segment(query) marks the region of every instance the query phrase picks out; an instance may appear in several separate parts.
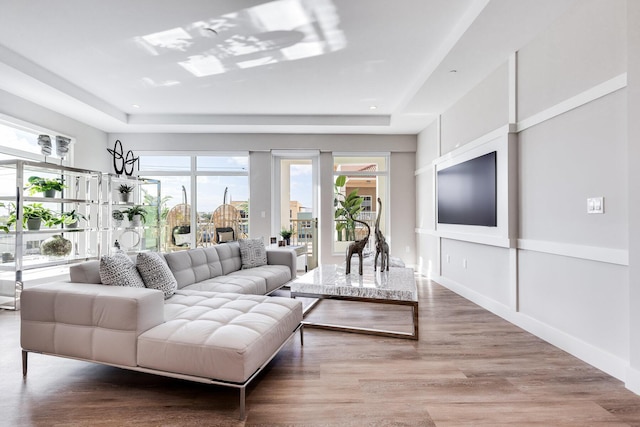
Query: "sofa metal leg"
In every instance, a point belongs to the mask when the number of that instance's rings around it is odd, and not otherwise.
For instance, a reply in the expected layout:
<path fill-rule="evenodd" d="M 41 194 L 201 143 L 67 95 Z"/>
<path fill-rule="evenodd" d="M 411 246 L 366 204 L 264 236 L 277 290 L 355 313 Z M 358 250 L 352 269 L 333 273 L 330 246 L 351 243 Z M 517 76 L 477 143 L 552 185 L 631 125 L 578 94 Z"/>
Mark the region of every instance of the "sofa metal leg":
<path fill-rule="evenodd" d="M 246 386 L 244 386 L 239 389 L 240 391 L 240 412 L 239 419 L 244 421 L 245 417 L 245 410 Z"/>
<path fill-rule="evenodd" d="M 304 325 L 301 325 L 300 329 L 300 333 L 301 345 L 302 347 L 304 344 Z"/>
<path fill-rule="evenodd" d="M 24 350 L 22 350 L 22 369 L 23 377 L 26 377 L 27 373 L 28 359 L 28 352 Z"/>

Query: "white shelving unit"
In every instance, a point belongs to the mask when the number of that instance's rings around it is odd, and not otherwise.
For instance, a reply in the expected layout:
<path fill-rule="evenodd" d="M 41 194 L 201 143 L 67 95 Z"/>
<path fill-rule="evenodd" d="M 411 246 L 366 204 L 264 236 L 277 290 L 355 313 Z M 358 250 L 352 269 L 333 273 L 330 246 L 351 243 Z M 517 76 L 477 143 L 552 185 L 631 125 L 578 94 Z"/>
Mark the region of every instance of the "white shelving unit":
<path fill-rule="evenodd" d="M 110 174 L 103 174 L 104 187 L 101 201 L 103 222 L 101 228 L 102 240 L 107 245 L 102 252 L 111 253 L 116 250 L 115 242 L 118 241 L 120 248 L 128 253 L 134 253 L 146 251 L 160 251 L 160 201 L 161 187 L 160 181 L 146 178 L 117 176 Z M 115 210 L 123 211 L 134 206 L 141 206 L 146 213 L 146 221 L 139 225 L 132 224 L 126 217 L 119 225 L 113 220 L 113 214 Z M 129 202 L 120 201 L 118 189 L 122 185 L 128 185 L 134 188 Z"/>
<path fill-rule="evenodd" d="M 0 231 L 0 252 L 2 256 L 0 264 L 0 308 L 15 310 L 19 309 L 20 294 L 25 283 L 34 284 L 66 275 L 66 266 L 70 263 L 99 258 L 101 244 L 99 231 L 101 222 L 100 195 L 102 184 L 102 172 L 75 168 L 47 163 L 21 160 L 0 161 L 0 201 L 6 206 L 0 209 L 0 224 L 6 224 L 10 211 L 16 212 L 17 220 L 8 232 Z M 87 219 L 81 219 L 77 228 L 66 228 L 60 225 L 38 230 L 29 230 L 24 227 L 22 219 L 23 207 L 38 204 L 57 213 L 76 211 Z M 25 188 L 31 176 L 61 179 L 66 187 L 54 197 L 45 197 L 39 194 L 30 194 Z M 42 242 L 54 235 L 59 235 L 71 242 L 71 254 L 64 256 L 46 256 L 41 254 L 40 247 Z"/>

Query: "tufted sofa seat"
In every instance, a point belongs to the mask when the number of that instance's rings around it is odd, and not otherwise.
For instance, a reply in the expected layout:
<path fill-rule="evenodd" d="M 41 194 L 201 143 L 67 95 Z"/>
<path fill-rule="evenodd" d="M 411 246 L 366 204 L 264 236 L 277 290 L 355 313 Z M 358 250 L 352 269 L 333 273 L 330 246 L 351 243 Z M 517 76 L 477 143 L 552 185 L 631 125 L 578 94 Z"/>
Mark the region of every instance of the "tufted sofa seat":
<path fill-rule="evenodd" d="M 165 322 L 141 334 L 138 338 L 138 365 L 158 370 L 169 371 L 239 383 L 246 380 L 268 359 L 299 325 L 302 318 L 302 307 L 293 299 L 228 293 L 188 292 L 179 291 L 165 305 Z"/>

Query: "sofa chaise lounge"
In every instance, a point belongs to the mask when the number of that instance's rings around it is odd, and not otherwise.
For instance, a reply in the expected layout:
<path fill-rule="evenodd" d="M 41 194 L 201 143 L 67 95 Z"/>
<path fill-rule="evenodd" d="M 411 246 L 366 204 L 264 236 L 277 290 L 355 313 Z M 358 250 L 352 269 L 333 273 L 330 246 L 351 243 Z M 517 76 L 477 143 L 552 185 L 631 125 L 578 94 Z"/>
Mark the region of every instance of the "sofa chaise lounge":
<path fill-rule="evenodd" d="M 265 295 L 287 283 L 295 274 L 295 253 L 291 251 L 267 251 L 268 265 L 243 270 L 237 242 L 201 249 L 195 249 L 163 255 L 178 284 L 178 289 L 167 299 L 161 290 L 135 287 L 100 285 L 99 261 L 91 261 L 72 266 L 70 270 L 71 282 L 51 283 L 24 289 L 21 296 L 21 336 L 23 375 L 27 374 L 27 357 L 29 352 L 66 357 L 188 380 L 237 388 L 240 392 L 240 419 L 245 418 L 245 388 L 299 329 L 302 335 L 302 305 L 298 300 Z"/>

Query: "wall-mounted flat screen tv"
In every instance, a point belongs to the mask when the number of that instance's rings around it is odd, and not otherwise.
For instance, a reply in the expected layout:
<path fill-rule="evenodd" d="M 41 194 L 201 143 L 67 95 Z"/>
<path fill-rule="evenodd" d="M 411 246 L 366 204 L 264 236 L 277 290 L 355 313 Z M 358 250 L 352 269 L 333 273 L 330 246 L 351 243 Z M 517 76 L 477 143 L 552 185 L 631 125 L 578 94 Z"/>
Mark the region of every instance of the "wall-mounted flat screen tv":
<path fill-rule="evenodd" d="M 438 223 L 497 227 L 497 210 L 496 151 L 489 153 L 438 171 L 437 176 L 437 211 Z"/>

